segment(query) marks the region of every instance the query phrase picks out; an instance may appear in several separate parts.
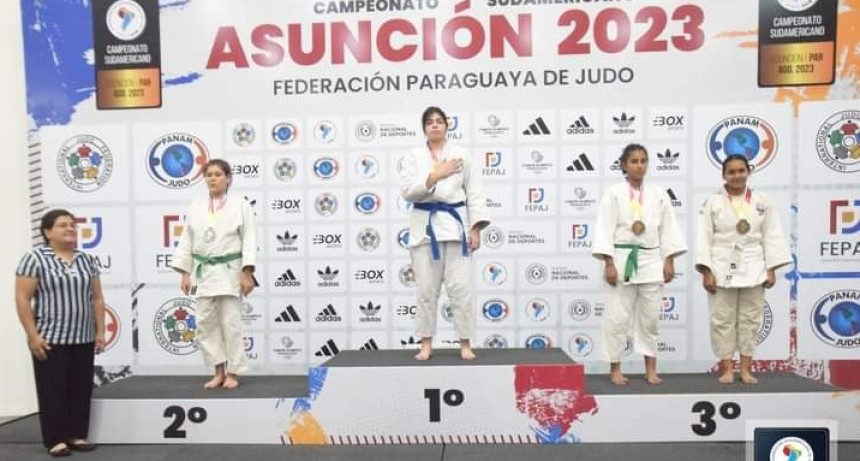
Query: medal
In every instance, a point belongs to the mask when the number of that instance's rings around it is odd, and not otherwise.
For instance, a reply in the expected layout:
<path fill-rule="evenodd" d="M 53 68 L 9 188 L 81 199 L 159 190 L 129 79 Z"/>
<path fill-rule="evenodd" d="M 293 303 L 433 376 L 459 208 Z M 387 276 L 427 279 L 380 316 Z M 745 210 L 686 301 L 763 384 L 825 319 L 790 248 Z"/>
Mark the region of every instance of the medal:
<path fill-rule="evenodd" d="M 204 231 L 203 238 L 205 243 L 210 243 L 216 240 L 216 232 L 214 228 L 215 227 L 210 226 Z"/>
<path fill-rule="evenodd" d="M 751 224 L 747 217 L 749 215 L 749 211 L 751 198 L 751 190 L 747 188 L 743 200 L 733 200 L 731 196 L 727 195 L 731 207 L 738 220 L 735 228 L 738 234 L 745 235 L 751 230 Z"/>
<path fill-rule="evenodd" d="M 634 220 L 630 228 L 634 235 L 639 236 L 645 232 L 646 226 L 644 222 L 641 218 L 643 214 L 643 203 L 644 190 L 640 185 L 640 190 L 637 195 L 632 187 L 629 187 L 630 207 L 632 216 Z"/>

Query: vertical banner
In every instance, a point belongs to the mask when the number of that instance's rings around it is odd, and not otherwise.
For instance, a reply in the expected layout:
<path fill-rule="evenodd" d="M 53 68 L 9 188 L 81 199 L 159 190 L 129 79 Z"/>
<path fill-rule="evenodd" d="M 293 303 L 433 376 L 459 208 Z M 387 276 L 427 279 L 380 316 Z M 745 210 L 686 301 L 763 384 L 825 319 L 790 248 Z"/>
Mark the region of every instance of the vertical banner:
<path fill-rule="evenodd" d="M 759 68 L 758 81 L 760 87 L 813 85 L 821 84 L 826 85 L 833 84 L 835 77 L 835 61 L 838 0 L 759 0 Z"/>
<path fill-rule="evenodd" d="M 162 105 L 161 90 L 161 67 L 159 13 L 158 0 L 94 0 L 92 5 L 93 19 L 93 48 L 95 55 L 96 85 L 96 100 L 98 109 L 158 108 Z"/>

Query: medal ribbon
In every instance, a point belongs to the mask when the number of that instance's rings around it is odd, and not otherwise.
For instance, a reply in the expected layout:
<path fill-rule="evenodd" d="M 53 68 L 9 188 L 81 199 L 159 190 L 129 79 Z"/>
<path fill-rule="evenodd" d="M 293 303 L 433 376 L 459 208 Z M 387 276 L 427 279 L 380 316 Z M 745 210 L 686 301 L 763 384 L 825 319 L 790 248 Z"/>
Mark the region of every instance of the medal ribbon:
<path fill-rule="evenodd" d="M 213 198 L 212 198 L 210 194 L 208 209 L 208 216 L 211 223 L 217 221 L 216 217 L 218 212 L 225 206 L 227 199 L 227 195 L 225 191 L 216 208 Z"/>
<path fill-rule="evenodd" d="M 745 220 L 749 217 L 751 197 L 751 191 L 748 187 L 743 200 L 734 200 L 727 192 L 727 197 L 735 215 L 739 220 Z"/>
<path fill-rule="evenodd" d="M 629 186 L 630 207 L 632 215 L 634 220 L 641 220 L 643 207 L 644 189 L 640 188 L 638 194 L 633 188 Z"/>

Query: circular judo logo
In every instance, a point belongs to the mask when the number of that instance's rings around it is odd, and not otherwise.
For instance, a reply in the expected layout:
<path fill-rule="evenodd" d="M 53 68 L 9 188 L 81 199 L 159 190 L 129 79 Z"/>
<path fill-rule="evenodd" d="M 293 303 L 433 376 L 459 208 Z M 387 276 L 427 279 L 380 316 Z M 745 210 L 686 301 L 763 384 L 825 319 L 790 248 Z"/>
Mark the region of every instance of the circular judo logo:
<path fill-rule="evenodd" d="M 160 306 L 155 313 L 153 320 L 153 330 L 157 342 L 164 350 L 174 355 L 188 355 L 196 352 L 198 345 L 198 338 L 197 333 L 198 329 L 196 311 L 195 312 L 196 303 L 193 299 L 177 297 L 170 299 Z"/>
<path fill-rule="evenodd" d="M 204 166 L 209 160 L 209 152 L 204 143 L 198 137 L 185 133 L 171 133 L 161 137 L 152 144 L 148 150 L 147 167 L 150 177 L 161 186 L 171 189 L 184 189 L 194 186 L 204 178 Z"/>
<path fill-rule="evenodd" d="M 834 291 L 825 295 L 817 301 L 811 312 L 811 325 L 815 334 L 821 341 L 834 348 L 847 349 L 852 349 L 860 347 L 860 291 L 847 289 Z"/>
<path fill-rule="evenodd" d="M 707 152 L 710 160 L 716 167 L 721 169 L 723 161 L 730 155 L 742 155 L 746 157 L 754 173 L 766 167 L 773 161 L 777 154 L 778 143 L 776 131 L 772 125 L 763 119 L 753 116 L 732 116 L 717 123 L 710 131 L 707 137 Z"/>
<path fill-rule="evenodd" d="M 816 150 L 819 158 L 828 168 L 841 173 L 852 173 L 860 171 L 860 126 L 858 122 L 860 118 L 860 111 L 854 110 L 836 112 L 829 116 L 819 128 L 816 137 Z"/>
<path fill-rule="evenodd" d="M 104 141 L 92 135 L 76 135 L 65 141 L 59 149 L 57 157 L 57 165 L 58 173 L 62 182 L 72 189 L 79 192 L 90 192 L 101 188 L 110 178 L 113 168 L 113 156 L 110 149 Z"/>

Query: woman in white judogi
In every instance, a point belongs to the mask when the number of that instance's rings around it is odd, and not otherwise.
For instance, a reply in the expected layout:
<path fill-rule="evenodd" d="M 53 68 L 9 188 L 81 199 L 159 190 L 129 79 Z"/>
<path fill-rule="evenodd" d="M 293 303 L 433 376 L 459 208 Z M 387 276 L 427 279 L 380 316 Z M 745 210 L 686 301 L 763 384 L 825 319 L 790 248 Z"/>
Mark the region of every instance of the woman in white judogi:
<path fill-rule="evenodd" d="M 198 322 L 198 343 L 206 364 L 215 368 L 214 376 L 205 384 L 205 388 L 234 388 L 238 386 L 238 374 L 246 368 L 241 318 L 242 304 L 241 297 L 249 294 L 255 286 L 254 271 L 257 247 L 256 240 L 256 216 L 250 204 L 240 196 L 228 195 L 231 173 L 230 165 L 222 159 L 212 159 L 206 165 L 204 171 L 209 192 L 208 197 L 194 200 L 188 210 L 185 229 L 173 256 L 172 267 L 182 273 L 181 286 L 183 293 L 196 297 Z"/>
<path fill-rule="evenodd" d="M 659 315 L 663 296 L 663 285 L 674 278 L 674 258 L 687 250 L 665 189 L 643 182 L 648 167 L 648 155 L 646 149 L 637 143 L 625 146 L 619 162 L 627 181 L 609 188 L 601 198 L 594 235 L 593 255 L 604 262 L 604 278 L 610 287 L 607 309 L 602 322 L 602 336 L 606 356 L 611 366 L 611 381 L 617 385 L 627 384 L 628 380 L 621 372 L 620 359 L 628 345 L 629 331 L 633 330 L 633 349 L 644 356 L 646 373 L 645 378 L 651 385 L 662 382 L 656 371 L 656 359 Z"/>
<path fill-rule="evenodd" d="M 480 247 L 480 231 L 490 223 L 481 189 L 479 169 L 472 161 L 469 151 L 446 143 L 448 123 L 446 114 L 439 107 L 428 107 L 421 117 L 427 145 L 414 149 L 398 163 L 401 197 L 413 203 L 409 225 L 409 244 L 412 263 L 418 285 L 417 335 L 421 338 L 421 351 L 414 357 L 419 360 L 428 360 L 432 352 L 432 340 L 436 333 L 437 307 L 441 286 L 445 284 L 452 307 L 453 320 L 460 342 L 461 359 L 470 360 L 475 357 L 471 347 L 471 338 L 474 334 L 476 318 L 473 281 L 474 273 L 471 253 Z"/>
<path fill-rule="evenodd" d="M 775 270 L 792 262 L 790 252 L 772 203 L 763 193 L 747 188 L 747 181 L 751 169 L 744 155 L 730 155 L 724 160 L 722 168 L 725 183 L 723 188 L 707 198 L 699 212 L 697 234 L 696 268 L 702 275 L 703 286 L 708 293 L 710 316 L 710 330 L 712 349 L 720 361 L 719 383 L 730 383 L 734 380 L 733 359 L 737 351 L 740 355 L 740 377 L 743 383 L 754 384 L 759 381 L 751 374 L 752 359 L 757 343 L 757 333 L 763 319 L 765 289 L 774 286 L 776 279 Z"/>

